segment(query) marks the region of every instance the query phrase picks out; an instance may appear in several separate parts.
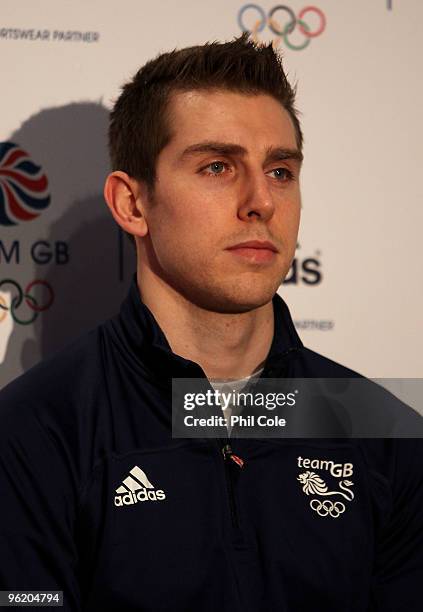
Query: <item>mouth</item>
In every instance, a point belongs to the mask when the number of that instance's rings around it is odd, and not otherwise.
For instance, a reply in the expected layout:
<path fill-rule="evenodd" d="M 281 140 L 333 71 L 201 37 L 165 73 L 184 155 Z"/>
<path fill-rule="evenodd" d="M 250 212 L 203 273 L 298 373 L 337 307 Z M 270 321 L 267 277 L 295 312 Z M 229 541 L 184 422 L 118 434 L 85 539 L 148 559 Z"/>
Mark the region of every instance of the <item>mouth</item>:
<path fill-rule="evenodd" d="M 275 245 L 268 241 L 248 241 L 233 246 L 226 249 L 232 254 L 237 257 L 252 263 L 269 263 L 273 262 L 277 255 L 278 251 Z"/>

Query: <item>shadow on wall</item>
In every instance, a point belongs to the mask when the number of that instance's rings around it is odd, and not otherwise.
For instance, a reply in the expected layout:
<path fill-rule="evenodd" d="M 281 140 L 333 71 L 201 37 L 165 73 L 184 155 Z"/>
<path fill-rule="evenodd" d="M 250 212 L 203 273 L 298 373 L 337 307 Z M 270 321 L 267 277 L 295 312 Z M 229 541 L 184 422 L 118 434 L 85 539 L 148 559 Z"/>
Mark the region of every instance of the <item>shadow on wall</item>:
<path fill-rule="evenodd" d="M 9 141 L 20 145 L 43 169 L 48 177 L 51 202 L 49 206 L 37 219 L 1 229 L 9 245 L 16 239 L 20 244 L 20 262 L 12 261 L 3 266 L 1 277 L 14 278 L 24 289 L 31 280 L 40 279 L 47 281 L 54 291 L 54 301 L 49 309 L 39 314 L 31 325 L 14 324 L 4 361 L 1 365 L 0 387 L 82 334 L 118 312 L 120 305 L 126 294 L 136 266 L 135 252 L 114 220 L 103 198 L 103 183 L 109 169 L 107 142 L 108 110 L 100 103 L 86 102 L 45 110 L 33 116 L 9 137 Z M 36 263 L 30 255 L 31 246 L 40 239 L 48 243 L 44 250 L 54 253 L 57 241 L 65 244 L 68 261 L 53 259 L 47 263 Z M 46 290 L 39 286 L 33 295 L 40 303 L 48 298 Z M 30 308 L 22 304 L 20 317 L 30 317 Z M 8 286 L 3 288 L 16 296 L 16 290 Z"/>

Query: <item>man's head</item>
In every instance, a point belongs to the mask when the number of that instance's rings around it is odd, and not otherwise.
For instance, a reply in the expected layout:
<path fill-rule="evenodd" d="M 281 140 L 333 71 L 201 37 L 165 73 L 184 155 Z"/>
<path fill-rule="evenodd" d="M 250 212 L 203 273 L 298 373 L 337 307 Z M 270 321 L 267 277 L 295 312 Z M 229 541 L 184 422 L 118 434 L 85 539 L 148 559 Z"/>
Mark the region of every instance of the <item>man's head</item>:
<path fill-rule="evenodd" d="M 241 312 L 255 308 L 269 301 L 286 275 L 295 252 L 300 213 L 299 173 L 301 164 L 303 137 L 294 104 L 295 92 L 287 82 L 280 59 L 271 46 L 257 46 L 244 35 L 229 43 L 213 43 L 164 54 L 146 64 L 124 88 L 112 111 L 109 138 L 113 172 L 108 178 L 105 189 L 106 199 L 116 220 L 127 233 L 137 237 L 138 263 L 144 275 L 168 286 L 190 301 L 202 307 L 222 312 Z M 234 245 L 249 240 L 271 241 L 278 251 L 263 261 L 246 252 L 227 250 Z"/>

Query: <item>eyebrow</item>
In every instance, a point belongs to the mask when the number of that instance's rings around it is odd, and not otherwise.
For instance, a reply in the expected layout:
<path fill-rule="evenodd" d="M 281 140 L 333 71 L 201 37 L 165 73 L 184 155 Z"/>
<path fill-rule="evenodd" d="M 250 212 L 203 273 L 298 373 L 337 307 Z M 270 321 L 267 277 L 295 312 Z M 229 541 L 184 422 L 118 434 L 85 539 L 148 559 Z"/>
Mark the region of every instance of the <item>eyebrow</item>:
<path fill-rule="evenodd" d="M 211 153 L 224 156 L 238 156 L 243 157 L 247 156 L 248 152 L 243 146 L 237 144 L 213 141 L 205 141 L 188 146 L 181 154 L 180 159 L 181 160 L 199 153 Z M 286 160 L 296 160 L 301 164 L 303 160 L 303 154 L 297 149 L 282 147 L 273 147 L 271 146 L 266 149 L 265 163 Z"/>

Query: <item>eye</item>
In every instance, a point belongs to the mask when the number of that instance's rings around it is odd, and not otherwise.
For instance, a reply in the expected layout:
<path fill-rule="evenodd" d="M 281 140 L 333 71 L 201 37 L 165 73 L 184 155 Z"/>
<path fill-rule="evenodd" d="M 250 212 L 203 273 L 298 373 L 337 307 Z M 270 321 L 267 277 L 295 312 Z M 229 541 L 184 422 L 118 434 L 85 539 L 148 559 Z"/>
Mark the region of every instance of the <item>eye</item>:
<path fill-rule="evenodd" d="M 277 173 L 275 179 L 276 177 L 279 182 L 288 182 L 294 180 L 294 176 L 292 172 L 288 169 L 283 167 L 279 167 L 274 169 L 269 172 L 273 173 L 271 172 Z"/>
<path fill-rule="evenodd" d="M 208 176 L 219 176 L 223 174 L 223 169 L 228 169 L 229 167 L 230 166 L 226 163 L 218 160 L 212 162 L 203 168 L 202 167 L 201 172 L 206 174 Z M 209 169 L 212 171 L 207 171 L 207 169 Z"/>

